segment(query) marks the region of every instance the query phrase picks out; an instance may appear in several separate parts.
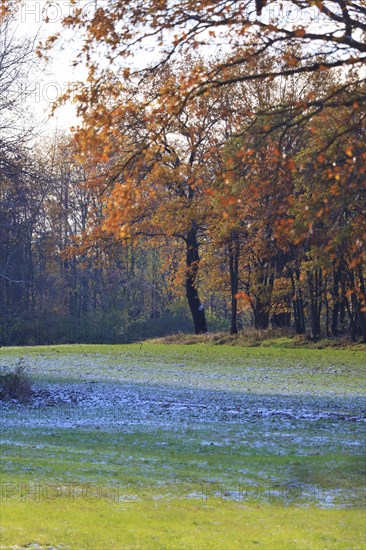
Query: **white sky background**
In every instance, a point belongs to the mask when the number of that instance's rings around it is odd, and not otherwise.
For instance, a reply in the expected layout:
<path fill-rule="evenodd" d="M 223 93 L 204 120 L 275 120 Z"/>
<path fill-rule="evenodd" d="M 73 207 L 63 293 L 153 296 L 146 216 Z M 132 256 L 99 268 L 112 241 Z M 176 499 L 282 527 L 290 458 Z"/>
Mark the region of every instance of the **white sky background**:
<path fill-rule="evenodd" d="M 87 73 L 81 64 L 76 67 L 72 67 L 72 63 L 75 59 L 82 44 L 82 37 L 78 38 L 73 31 L 64 30 L 62 32 L 62 40 L 57 42 L 50 53 L 51 61 L 46 64 L 41 60 L 41 69 L 29 87 L 31 93 L 25 100 L 37 122 L 43 122 L 43 132 L 51 134 L 58 130 L 63 131 L 78 123 L 75 105 L 70 101 L 65 105 L 57 109 L 54 115 L 50 117 L 53 101 L 62 95 L 73 84 L 86 78 Z M 45 42 L 48 37 L 56 33 L 62 29 L 62 19 L 76 8 L 67 0 L 23 0 L 16 14 L 16 35 L 32 38 L 36 37 L 35 48 L 39 41 Z M 157 51 L 152 47 L 150 52 L 139 52 L 133 59 L 134 66 L 141 64 L 141 67 L 156 59 Z M 77 7 L 82 6 L 86 13 L 94 11 L 96 6 L 104 0 L 82 0 L 77 3 Z M 49 21 L 45 22 L 47 16 Z"/>
<path fill-rule="evenodd" d="M 44 133 L 51 134 L 58 130 L 62 131 L 66 130 L 71 126 L 77 124 L 76 109 L 70 102 L 57 110 L 53 117 L 49 116 L 53 102 L 65 92 L 70 83 L 82 80 L 87 73 L 81 67 L 73 68 L 72 63 L 80 46 L 80 41 L 71 40 L 71 32 L 67 41 L 57 44 L 51 53 L 51 61 L 46 64 L 40 59 L 40 69 L 29 84 L 27 94 L 29 93 L 25 100 L 37 122 L 41 124 Z M 44 43 L 47 37 L 61 30 L 61 21 L 71 8 L 68 0 L 58 0 L 47 6 L 46 0 L 23 0 L 16 14 L 16 32 L 19 37 L 28 37 L 35 40 L 35 48 L 40 40 Z M 49 17 L 49 23 L 44 23 L 45 16 Z"/>

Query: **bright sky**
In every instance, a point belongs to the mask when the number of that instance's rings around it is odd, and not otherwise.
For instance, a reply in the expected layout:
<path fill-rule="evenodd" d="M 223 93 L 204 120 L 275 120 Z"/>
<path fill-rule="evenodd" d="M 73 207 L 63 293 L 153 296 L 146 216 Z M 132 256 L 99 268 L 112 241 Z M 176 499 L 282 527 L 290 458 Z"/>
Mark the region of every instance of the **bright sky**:
<path fill-rule="evenodd" d="M 30 88 L 31 92 L 27 100 L 30 108 L 38 121 L 44 120 L 45 132 L 50 133 L 57 129 L 64 130 L 77 122 L 75 108 L 70 102 L 58 110 L 55 115 L 49 118 L 52 103 L 65 92 L 69 84 L 81 80 L 84 76 L 82 68 L 72 69 L 71 64 L 77 50 L 71 39 L 56 47 L 52 54 L 52 61 L 45 65 L 41 62 L 41 71 L 35 77 Z M 40 40 L 45 41 L 47 37 L 53 34 L 61 29 L 61 21 L 71 8 L 71 4 L 66 0 L 55 1 L 49 4 L 44 0 L 23 0 L 16 14 L 17 35 L 32 38 L 36 37 L 35 47 Z M 44 20 L 45 16 L 50 20 L 47 24 Z"/>
<path fill-rule="evenodd" d="M 70 102 L 61 108 L 49 119 L 49 115 L 53 102 L 65 92 L 70 85 L 86 78 L 86 71 L 80 66 L 73 68 L 71 64 L 80 48 L 81 41 L 74 33 L 63 30 L 64 37 L 62 44 L 58 44 L 51 50 L 52 60 L 43 69 L 45 74 L 37 76 L 31 88 L 32 92 L 27 100 L 30 109 L 35 115 L 38 120 L 44 120 L 45 131 L 51 133 L 58 129 L 65 130 L 71 126 L 77 124 L 76 110 L 74 105 Z M 20 36 L 37 37 L 35 46 L 40 40 L 44 43 L 47 38 L 62 29 L 61 20 L 76 8 L 67 0 L 23 0 L 16 14 L 17 32 Z M 82 6 L 85 13 L 93 12 L 97 3 L 100 4 L 101 0 L 80 0 L 77 4 L 78 9 Z M 154 52 L 145 52 L 141 57 L 141 64 L 154 60 Z M 134 64 L 138 63 L 139 55 L 134 58 Z M 49 22 L 44 22 L 47 17 Z"/>

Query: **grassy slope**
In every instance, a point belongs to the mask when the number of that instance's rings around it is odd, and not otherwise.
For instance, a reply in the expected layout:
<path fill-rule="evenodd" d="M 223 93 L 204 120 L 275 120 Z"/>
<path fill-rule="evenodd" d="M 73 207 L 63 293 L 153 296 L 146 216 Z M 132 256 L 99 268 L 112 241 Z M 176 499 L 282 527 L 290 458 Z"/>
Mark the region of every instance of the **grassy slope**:
<path fill-rule="evenodd" d="M 359 550 L 365 546 L 361 527 L 364 521 L 363 511 L 335 511 L 277 506 L 244 505 L 213 500 L 205 504 L 193 501 L 149 502 L 129 504 L 114 504 L 102 499 L 96 504 L 81 501 L 70 502 L 64 498 L 55 504 L 42 502 L 31 506 L 17 502 L 3 505 L 2 515 L 3 533 L 1 542 L 3 547 L 8 548 L 15 544 L 19 547 L 29 547 L 34 543 L 46 548 L 61 546 L 80 549 L 149 549 L 240 549 L 265 548 L 271 550 L 340 549 Z"/>
<path fill-rule="evenodd" d="M 95 418 L 95 429 L 27 428 L 21 431 L 13 428 L 5 429 L 3 483 L 14 482 L 12 498 L 3 498 L 1 516 L 3 529 L 1 545 L 7 548 L 13 545 L 24 546 L 36 543 L 44 547 L 63 545 L 73 548 L 257 548 L 362 548 L 364 544 L 364 515 L 359 502 L 351 499 L 351 507 L 338 509 L 319 509 L 314 499 L 268 498 L 265 488 L 269 478 L 285 485 L 293 478 L 302 489 L 319 485 L 324 489 L 343 488 L 346 492 L 360 485 L 364 467 L 363 459 L 356 447 L 352 450 L 352 433 L 328 434 L 340 427 L 323 421 L 312 426 L 297 421 L 293 425 L 254 420 L 243 434 L 228 424 L 203 425 L 199 424 L 173 428 L 169 425 L 150 431 L 143 425 L 131 430 L 103 431 Z M 204 344 L 194 346 L 145 344 L 126 346 L 69 346 L 2 349 L 1 365 L 13 365 L 21 355 L 39 380 L 94 380 L 163 385 L 167 388 L 181 384 L 194 391 L 217 391 L 229 396 L 235 392 L 246 392 L 256 400 L 258 396 L 295 396 L 300 405 L 316 397 L 320 403 L 324 396 L 340 401 L 346 396 L 360 396 L 364 391 L 364 354 L 359 350 L 326 350 L 215 346 Z M 38 482 L 43 489 L 51 483 L 61 486 L 71 480 L 81 485 L 91 483 L 101 488 L 112 487 L 112 497 L 107 490 L 93 503 L 78 493 L 73 501 L 62 493 L 62 498 L 42 498 L 37 503 L 31 493 L 21 500 L 21 483 L 29 488 Z M 219 481 L 231 488 L 250 479 L 251 492 L 240 493 L 239 502 L 214 496 Z M 137 497 L 137 502 L 116 502 L 113 491 L 116 485 Z M 217 437 L 221 445 L 202 446 L 202 440 L 215 441 Z M 329 437 L 319 450 L 317 442 L 320 434 Z M 194 491 L 196 499 L 183 498 Z M 288 436 L 301 434 L 299 442 Z M 355 444 L 360 437 L 357 429 L 354 433 Z M 265 441 L 258 449 L 257 441 Z M 226 444 L 221 444 L 224 432 Z M 260 494 L 252 491 L 253 484 Z"/>
<path fill-rule="evenodd" d="M 64 373 L 69 378 L 79 379 L 85 370 L 92 371 L 99 379 L 104 372 L 112 379 L 125 378 L 125 372 L 122 377 L 112 366 L 119 363 L 132 363 L 134 367 L 148 368 L 158 362 L 181 364 L 183 369 L 188 368 L 193 372 L 198 371 L 203 367 L 209 369 L 214 365 L 216 370 L 226 374 L 254 364 L 255 368 L 274 369 L 282 368 L 292 373 L 302 372 L 307 383 L 314 375 L 319 379 L 318 387 L 327 388 L 329 382 L 332 386 L 341 384 L 339 374 L 345 383 L 356 390 L 365 380 L 366 348 L 333 349 L 292 348 L 279 346 L 248 347 L 224 345 L 215 346 L 210 343 L 201 343 L 196 345 L 147 343 L 124 345 L 70 345 L 0 348 L 0 366 L 14 365 L 19 358 L 23 357 L 30 368 L 28 372 L 35 376 L 44 375 L 48 378 L 61 378 Z M 97 368 L 82 364 L 89 358 L 101 359 Z M 284 383 L 288 385 L 288 380 L 284 379 Z M 136 377 L 134 371 L 131 377 Z M 53 369 L 50 361 L 54 363 Z"/>

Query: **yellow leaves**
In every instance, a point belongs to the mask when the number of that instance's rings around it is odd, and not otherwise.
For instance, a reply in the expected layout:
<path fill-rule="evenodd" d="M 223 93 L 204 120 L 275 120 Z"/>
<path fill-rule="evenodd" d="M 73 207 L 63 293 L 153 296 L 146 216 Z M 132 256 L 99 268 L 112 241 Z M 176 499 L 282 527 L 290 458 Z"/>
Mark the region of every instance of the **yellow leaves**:
<path fill-rule="evenodd" d="M 238 201 L 237 200 L 235 196 L 233 196 L 227 195 L 229 196 L 224 196 L 220 198 L 221 204 L 224 206 L 228 206 L 237 204 Z"/>
<path fill-rule="evenodd" d="M 130 76 L 131 72 L 130 68 L 124 68 L 123 71 L 123 77 L 124 79 L 128 79 Z"/>
<path fill-rule="evenodd" d="M 286 62 L 289 67 L 293 67 L 297 65 L 298 63 L 298 59 L 294 56 L 289 56 L 286 60 Z"/>
<path fill-rule="evenodd" d="M 132 182 L 126 183 L 116 183 L 110 195 L 106 200 L 106 212 L 107 216 L 102 225 L 103 230 L 121 236 L 125 236 L 128 231 L 129 225 L 133 220 L 134 215 L 139 203 L 141 196 L 139 190 L 132 186 Z"/>
<path fill-rule="evenodd" d="M 95 39 L 99 41 L 108 37 L 110 38 L 111 34 L 114 29 L 113 23 L 103 8 L 99 7 L 96 11 L 92 20 L 89 26 L 89 32 Z"/>
<path fill-rule="evenodd" d="M 281 217 L 276 219 L 276 229 L 277 229 L 282 232 L 286 233 L 291 230 L 294 222 L 294 218 L 289 217 L 287 218 L 283 218 Z"/>
<path fill-rule="evenodd" d="M 304 37 L 306 33 L 304 27 L 300 26 L 295 29 L 294 30 L 294 35 L 297 37 L 302 38 Z"/>
<path fill-rule="evenodd" d="M 340 191 L 340 189 L 338 185 L 336 184 L 334 184 L 329 187 L 330 194 L 334 196 L 339 195 Z"/>
<path fill-rule="evenodd" d="M 352 269 L 355 269 L 359 264 L 360 266 L 361 261 L 362 260 L 358 257 L 355 258 L 354 257 L 350 263 L 349 267 Z"/>
<path fill-rule="evenodd" d="M 1 0 L 0 3 L 0 24 L 3 19 L 6 16 L 10 13 L 11 5 L 10 7 L 10 2 L 7 0 Z"/>
<path fill-rule="evenodd" d="M 246 23 L 242 23 L 240 27 L 237 32 L 238 32 L 238 35 L 241 36 L 245 35 L 247 32 L 251 27 L 251 23 L 249 22 L 244 22 Z"/>
<path fill-rule="evenodd" d="M 237 300 L 242 300 L 250 304 L 253 303 L 253 298 L 249 295 L 243 291 L 240 291 L 234 295 Z"/>

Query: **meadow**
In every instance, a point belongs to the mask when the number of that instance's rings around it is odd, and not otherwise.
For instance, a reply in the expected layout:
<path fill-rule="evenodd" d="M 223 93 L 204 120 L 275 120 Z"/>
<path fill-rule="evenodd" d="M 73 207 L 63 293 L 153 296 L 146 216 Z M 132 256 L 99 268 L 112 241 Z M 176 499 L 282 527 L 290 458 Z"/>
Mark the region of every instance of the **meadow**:
<path fill-rule="evenodd" d="M 1 548 L 58 548 L 113 549 L 117 548 L 268 549 L 358 549 L 365 545 L 365 354 L 363 349 L 291 349 L 271 347 L 236 347 L 206 343 L 187 345 L 147 343 L 115 346 L 89 345 L 1 348 L 1 369 L 12 370 L 21 359 L 32 382 L 33 396 L 29 402 L 2 402 Z"/>

